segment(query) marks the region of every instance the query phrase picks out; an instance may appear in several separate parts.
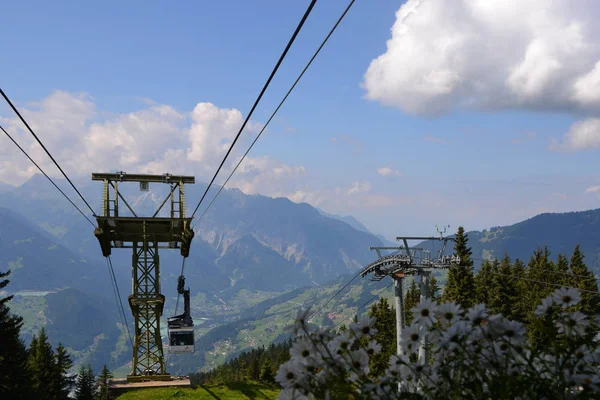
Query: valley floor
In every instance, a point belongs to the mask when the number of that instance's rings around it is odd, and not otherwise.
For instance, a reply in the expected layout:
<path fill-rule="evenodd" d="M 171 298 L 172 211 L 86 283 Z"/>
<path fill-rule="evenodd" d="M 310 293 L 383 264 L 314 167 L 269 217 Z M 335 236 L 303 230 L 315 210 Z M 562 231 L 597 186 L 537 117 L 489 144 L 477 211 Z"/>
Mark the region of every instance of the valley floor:
<path fill-rule="evenodd" d="M 248 383 L 240 382 L 223 385 L 209 386 L 200 385 L 196 389 L 188 388 L 177 388 L 173 387 L 169 388 L 144 389 L 131 391 L 122 395 L 117 398 L 119 400 L 139 400 L 143 399 L 154 400 L 158 400 L 175 398 L 200 400 L 209 399 L 213 400 L 218 399 L 249 399 L 266 400 L 275 399 L 281 390 L 274 387 L 256 383 Z"/>

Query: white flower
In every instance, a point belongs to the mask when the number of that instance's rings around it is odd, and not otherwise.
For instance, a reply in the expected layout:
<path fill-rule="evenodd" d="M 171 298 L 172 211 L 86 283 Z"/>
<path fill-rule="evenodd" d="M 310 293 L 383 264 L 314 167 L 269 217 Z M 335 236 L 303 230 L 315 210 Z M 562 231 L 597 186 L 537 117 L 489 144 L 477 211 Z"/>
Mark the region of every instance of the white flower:
<path fill-rule="evenodd" d="M 483 304 L 477 304 L 468 310 L 466 314 L 466 318 L 471 321 L 472 321 L 473 325 L 480 325 L 489 315 L 485 305 Z"/>
<path fill-rule="evenodd" d="M 577 304 L 581 299 L 580 293 L 578 289 L 561 287 L 554 292 L 552 296 L 555 302 L 561 306 L 562 308 L 566 308 Z"/>
<path fill-rule="evenodd" d="M 534 311 L 535 315 L 540 316 L 540 317 L 548 314 L 552 306 L 555 304 L 554 298 L 552 295 L 543 299 L 541 304 L 537 306 L 536 310 Z"/>
<path fill-rule="evenodd" d="M 571 336 L 576 335 L 581 336 L 585 335 L 586 329 L 589 325 L 586 315 L 578 311 L 571 313 L 562 313 L 555 323 L 558 329 L 558 333 L 562 333 L 567 336 Z"/>
<path fill-rule="evenodd" d="M 310 312 L 310 307 L 305 310 L 299 309 L 295 320 L 293 325 L 287 328 L 287 329 L 293 333 L 293 335 L 297 335 L 300 331 L 304 331 L 308 333 L 312 332 L 315 328 L 315 326 L 308 323 L 308 320 Z"/>
<path fill-rule="evenodd" d="M 433 318 L 435 314 L 437 307 L 437 303 L 430 299 L 426 299 L 421 302 L 415 307 L 410 310 L 414 316 L 414 322 L 420 324 L 424 327 L 428 328 L 434 323 Z"/>
<path fill-rule="evenodd" d="M 360 350 L 350 351 L 351 366 L 357 373 L 362 374 L 368 374 L 369 370 L 369 357 L 367 353 L 364 349 L 358 349 Z"/>
<path fill-rule="evenodd" d="M 306 359 L 310 357 L 315 355 L 316 351 L 311 341 L 307 337 L 303 337 L 297 339 L 293 344 L 289 351 L 292 358 L 296 358 L 300 360 Z"/>
<path fill-rule="evenodd" d="M 401 346 L 406 354 L 406 350 L 410 351 L 414 351 L 414 348 L 418 347 L 418 346 L 423 334 L 423 330 L 421 326 L 413 323 L 413 324 L 406 328 L 402 330 L 401 337 Z"/>
<path fill-rule="evenodd" d="M 279 393 L 277 399 L 286 400 L 308 400 L 308 397 L 301 392 L 297 389 L 291 388 L 293 389 L 285 389 Z"/>
<path fill-rule="evenodd" d="M 275 378 L 278 383 L 284 388 L 292 388 L 299 387 L 303 386 L 304 372 L 293 360 L 289 360 L 289 361 L 281 365 L 279 368 Z"/>
<path fill-rule="evenodd" d="M 350 333 L 347 331 L 342 333 L 329 342 L 327 346 L 330 352 L 333 354 L 341 355 L 346 351 L 350 349 L 350 348 L 354 342 L 354 339 L 350 337 Z"/>
<path fill-rule="evenodd" d="M 366 349 L 367 353 L 371 356 L 371 355 L 376 354 L 380 352 L 382 348 L 375 340 L 369 342 Z"/>
<path fill-rule="evenodd" d="M 440 346 L 451 350 L 458 347 L 463 337 L 468 334 L 471 324 L 466 321 L 458 321 L 450 326 L 446 331 L 442 333 L 442 337 L 440 339 Z"/>
<path fill-rule="evenodd" d="M 369 317 L 366 315 L 362 315 L 357 322 L 350 323 L 349 329 L 354 333 L 357 338 L 361 338 L 363 336 L 370 337 L 378 331 L 372 327 L 376 319 L 373 317 Z"/>
<path fill-rule="evenodd" d="M 444 321 L 448 323 L 452 323 L 457 319 L 459 315 L 461 310 L 460 306 L 453 302 L 447 302 L 438 306 L 435 313 L 437 317 Z"/>

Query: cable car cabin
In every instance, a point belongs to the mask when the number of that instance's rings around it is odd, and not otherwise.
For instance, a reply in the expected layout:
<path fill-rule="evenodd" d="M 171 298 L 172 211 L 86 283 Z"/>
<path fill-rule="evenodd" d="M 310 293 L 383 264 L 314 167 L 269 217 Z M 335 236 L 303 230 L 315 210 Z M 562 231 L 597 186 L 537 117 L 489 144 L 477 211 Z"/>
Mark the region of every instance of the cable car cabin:
<path fill-rule="evenodd" d="M 168 330 L 169 350 L 169 354 L 190 354 L 195 352 L 194 341 L 193 321 L 190 314 L 190 290 L 188 289 L 184 290 L 184 277 L 180 275 L 178 283 L 178 293 L 184 295 L 184 313 L 167 319 Z"/>
<path fill-rule="evenodd" d="M 174 327 L 176 326 L 169 326 L 168 330 L 169 346 L 169 354 L 185 354 L 194 353 L 195 349 L 194 344 L 194 335 L 193 326 L 185 327 L 187 326 Z"/>

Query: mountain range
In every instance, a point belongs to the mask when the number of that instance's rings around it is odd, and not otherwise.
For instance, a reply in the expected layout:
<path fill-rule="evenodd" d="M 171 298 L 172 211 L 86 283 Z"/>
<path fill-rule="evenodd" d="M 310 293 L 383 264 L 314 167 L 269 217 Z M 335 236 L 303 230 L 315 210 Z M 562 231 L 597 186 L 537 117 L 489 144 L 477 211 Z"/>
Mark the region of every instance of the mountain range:
<path fill-rule="evenodd" d="M 243 349 L 285 338 L 284 325 L 290 321 L 298 307 L 323 304 L 361 269 L 376 258 L 369 246 L 396 245 L 373 233 L 353 217 L 328 214 L 305 203 L 297 204 L 287 199 L 245 194 L 236 189 L 226 189 L 199 222 L 185 270 L 186 284 L 192 291 L 192 312 L 196 324 L 197 352 L 192 356 L 173 356 L 169 358 L 169 369 L 183 373 L 215 365 Z M 91 362 L 96 370 L 105 363 L 114 368 L 123 367 L 130 357 L 124 329 L 119 319 L 107 268 L 91 226 L 42 175 L 36 175 L 21 186 L 0 185 L 0 270 L 12 269 L 8 291 L 17 292 L 12 309 L 26 319 L 24 335 L 26 339 L 41 326 L 47 326 L 50 339 L 54 344 L 62 340 L 79 362 Z M 527 259 L 537 247 L 547 245 L 553 253 L 562 252 L 569 254 L 577 243 L 581 245 L 589 265 L 598 273 L 600 260 L 600 209 L 567 214 L 543 214 L 511 226 L 468 232 L 474 258 L 502 257 L 505 251 L 513 258 Z M 389 283 L 358 279 L 323 310 L 317 322 L 337 323 Z M 164 319 L 175 312 L 177 278 L 180 272 L 181 256 L 175 251 L 163 250 L 161 254 L 161 288 L 166 297 Z M 151 215 L 167 194 L 166 185 L 152 185 L 149 192 L 139 192 L 135 186 L 122 184 L 122 193 L 139 215 Z M 130 327 L 132 320 L 126 299 L 131 289 L 131 250 L 115 249 L 112 256 L 117 280 Z M 95 210 L 100 210 L 101 184 L 89 181 L 75 182 Z M 186 185 L 187 210 L 194 208 L 206 184 Z M 212 188 L 206 198 L 210 200 L 219 188 Z M 437 242 L 420 244 L 436 249 Z M 68 193 L 65 181 L 56 181 Z M 204 214 L 202 206 L 196 217 Z"/>

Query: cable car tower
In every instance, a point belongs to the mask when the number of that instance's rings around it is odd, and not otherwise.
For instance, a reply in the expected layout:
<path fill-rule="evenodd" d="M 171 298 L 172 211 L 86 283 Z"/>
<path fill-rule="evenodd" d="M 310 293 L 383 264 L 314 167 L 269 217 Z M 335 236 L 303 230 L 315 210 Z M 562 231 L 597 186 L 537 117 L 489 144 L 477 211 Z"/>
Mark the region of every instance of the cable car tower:
<path fill-rule="evenodd" d="M 420 276 L 420 302 L 431 296 L 428 292 L 430 274 L 435 269 L 447 269 L 460 263 L 460 257 L 454 254 L 450 255 L 444 255 L 448 242 L 454 242 L 456 238 L 444 237 L 445 230 L 441 232 L 438 228 L 439 237 L 411 237 L 407 236 L 397 237 L 397 241 L 401 241 L 403 246 L 394 247 L 374 246 L 369 248 L 376 251 L 379 258 L 365 267 L 360 274 L 362 278 L 372 273 L 371 281 L 380 281 L 388 276 L 393 279 L 395 288 L 394 292 L 395 298 L 397 338 L 397 355 L 402 354 L 401 344 L 401 335 L 405 325 L 404 316 L 403 279 L 409 275 Z M 441 241 L 442 245 L 437 258 L 431 258 L 431 252 L 422 248 L 409 247 L 408 240 L 429 241 Z M 424 336 L 419 351 L 419 359 L 426 363 L 428 359 L 427 340 Z M 384 256 L 381 255 L 381 250 L 396 250 L 392 254 Z"/>
<path fill-rule="evenodd" d="M 96 216 L 98 227 L 94 232 L 100 244 L 103 256 L 110 256 L 112 248 L 131 248 L 133 253 L 132 264 L 132 293 L 128 299 L 133 314 L 135 328 L 133 354 L 132 371 L 127 377 L 127 382 L 139 382 L 145 380 L 171 380 L 171 376 L 166 372 L 160 330 L 160 320 L 163 310 L 165 298 L 160 289 L 160 274 L 159 249 L 180 249 L 182 257 L 188 257 L 194 233 L 190 226 L 192 218 L 185 218 L 184 184 L 195 184 L 195 178 L 190 176 L 130 174 L 120 173 L 92 173 L 92 181 L 104 181 L 103 196 L 103 216 Z M 149 183 L 162 183 L 170 185 L 170 192 L 152 216 L 138 216 L 119 191 L 118 184 L 124 182 L 138 182 L 142 191 L 149 191 Z M 170 217 L 156 217 L 168 200 L 170 200 Z M 119 216 L 119 204 L 121 200 L 133 216 Z M 189 315 L 189 300 L 186 309 Z"/>

